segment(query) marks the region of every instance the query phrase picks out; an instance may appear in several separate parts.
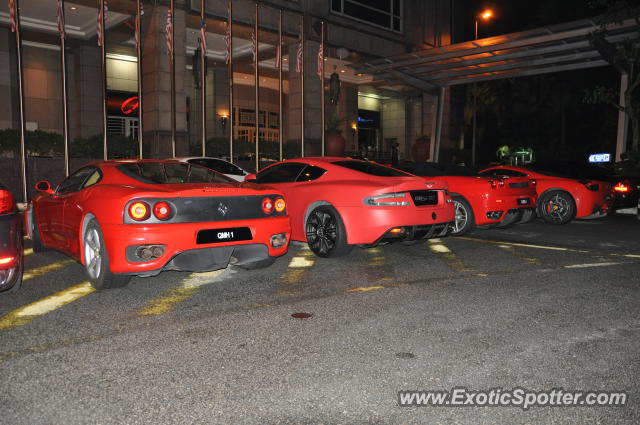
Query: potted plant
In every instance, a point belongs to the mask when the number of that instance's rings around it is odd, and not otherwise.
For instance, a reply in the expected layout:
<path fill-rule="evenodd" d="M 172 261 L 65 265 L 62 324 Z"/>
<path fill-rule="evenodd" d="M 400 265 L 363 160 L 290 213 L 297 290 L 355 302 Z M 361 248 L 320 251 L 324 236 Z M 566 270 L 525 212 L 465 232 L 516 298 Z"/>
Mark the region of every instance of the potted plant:
<path fill-rule="evenodd" d="M 342 135 L 342 130 L 340 126 L 344 120 L 339 117 L 336 111 L 327 118 L 325 125 L 325 154 L 328 156 L 344 156 L 346 140 Z"/>

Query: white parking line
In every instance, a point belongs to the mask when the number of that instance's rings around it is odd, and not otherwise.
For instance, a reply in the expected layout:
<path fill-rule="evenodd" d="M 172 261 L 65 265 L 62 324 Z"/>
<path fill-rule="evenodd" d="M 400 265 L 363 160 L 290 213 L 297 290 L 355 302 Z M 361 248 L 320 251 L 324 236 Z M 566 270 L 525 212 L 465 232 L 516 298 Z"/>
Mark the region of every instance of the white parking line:
<path fill-rule="evenodd" d="M 612 262 L 605 262 L 601 263 L 597 263 L 577 264 L 564 266 L 564 268 L 570 269 L 581 268 L 599 267 L 617 265 L 622 264 L 624 263 Z"/>

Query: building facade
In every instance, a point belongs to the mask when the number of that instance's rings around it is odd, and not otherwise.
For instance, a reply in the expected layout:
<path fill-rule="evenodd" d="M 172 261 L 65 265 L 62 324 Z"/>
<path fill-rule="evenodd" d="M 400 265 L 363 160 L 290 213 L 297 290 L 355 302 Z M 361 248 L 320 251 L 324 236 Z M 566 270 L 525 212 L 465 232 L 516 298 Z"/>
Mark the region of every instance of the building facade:
<path fill-rule="evenodd" d="M 253 155 L 257 129 L 261 159 L 271 160 L 279 158 L 279 140 L 283 140 L 284 157 L 296 157 L 304 150 L 305 155 L 321 154 L 321 92 L 325 90 L 325 122 L 332 118 L 346 140 L 346 152 L 384 159 L 398 142 L 401 157 L 410 159 L 413 142 L 422 135 L 431 135 L 437 98 L 415 86 L 372 79 L 371 75 L 356 71 L 357 65 L 371 58 L 382 58 L 427 48 L 451 44 L 456 40 L 461 11 L 457 0 L 265 0 L 261 2 L 233 0 L 232 77 L 226 60 L 228 0 L 205 0 L 206 45 L 205 86 L 205 115 L 202 111 L 200 27 L 200 0 L 175 0 L 173 35 L 175 46 L 175 155 L 201 154 L 204 139 L 207 156 L 230 156 L 232 139 L 234 162 Z M 135 156 L 140 112 L 143 119 L 143 157 L 167 157 L 172 155 L 171 70 L 166 40 L 168 0 L 145 0 L 142 21 L 142 56 L 138 63 L 134 38 L 136 2 L 132 0 L 110 0 L 106 17 L 106 106 L 109 150 L 117 156 Z M 96 34 L 99 0 L 65 1 L 70 152 L 73 157 L 92 157 L 85 145 L 102 141 L 102 88 L 101 53 Z M 57 0 L 20 0 L 26 130 L 59 134 L 63 133 L 60 47 L 56 19 Z M 0 99 L 0 129 L 19 129 L 16 48 L 5 1 L 0 4 Z M 454 94 L 447 89 L 440 149 L 456 149 L 460 135 L 455 131 L 459 108 Z M 278 53 L 278 29 L 280 14 L 282 18 L 282 98 L 276 60 Z M 52 146 L 49 152 L 27 140 L 27 150 L 33 155 L 59 155 L 59 145 Z M 324 76 L 318 76 L 318 55 L 323 21 L 325 34 Z M 258 87 L 256 91 L 253 41 L 257 10 L 257 39 Z M 143 107 L 138 109 L 138 66 L 141 66 Z M 303 35 L 303 70 L 296 70 L 302 29 Z M 6 155 L 9 142 L 1 142 Z M 204 115 L 206 134 L 202 137 Z"/>

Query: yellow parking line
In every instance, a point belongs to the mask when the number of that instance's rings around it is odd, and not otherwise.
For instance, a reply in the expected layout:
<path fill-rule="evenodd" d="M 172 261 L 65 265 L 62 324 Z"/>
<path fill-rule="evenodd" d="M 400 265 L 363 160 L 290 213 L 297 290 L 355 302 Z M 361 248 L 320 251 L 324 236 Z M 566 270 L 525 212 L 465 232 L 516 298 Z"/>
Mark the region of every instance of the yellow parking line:
<path fill-rule="evenodd" d="M 158 297 L 149 301 L 145 306 L 136 312 L 136 316 L 152 316 L 165 314 L 173 309 L 177 304 L 190 298 L 197 293 L 202 286 L 213 283 L 213 279 L 223 273 L 225 269 L 204 273 L 194 273 L 188 276 L 181 284 L 171 287 L 166 290 Z"/>
<path fill-rule="evenodd" d="M 524 262 L 529 264 L 536 265 L 541 265 L 542 263 L 538 258 L 530 257 L 514 247 L 514 246 L 502 244 L 503 245 L 497 245 L 503 250 L 508 252 Z"/>
<path fill-rule="evenodd" d="M 45 274 L 50 272 L 64 267 L 70 264 L 75 262 L 75 260 L 67 259 L 40 267 L 25 271 L 23 277 L 23 281 L 39 277 Z"/>
<path fill-rule="evenodd" d="M 32 248 L 27 248 L 29 249 L 24 249 L 23 251 L 23 255 L 26 256 L 33 254 L 34 252 Z"/>
<path fill-rule="evenodd" d="M 298 251 L 297 255 L 290 260 L 287 271 L 283 273 L 280 279 L 285 285 L 298 285 L 308 273 L 315 263 L 315 255 L 306 245 Z M 288 290 L 279 292 L 288 295 L 295 293 Z"/>
<path fill-rule="evenodd" d="M 46 314 L 95 291 L 89 282 L 83 282 L 81 283 L 46 297 L 6 314 L 0 318 L 0 330 L 3 330 L 23 325 L 42 315 Z"/>
<path fill-rule="evenodd" d="M 444 258 L 449 266 L 453 269 L 458 272 L 466 272 L 473 271 L 473 269 L 465 264 L 458 256 L 445 245 L 443 244 L 441 240 L 436 238 L 437 239 L 428 239 L 428 245 L 429 249 L 433 252 Z"/>

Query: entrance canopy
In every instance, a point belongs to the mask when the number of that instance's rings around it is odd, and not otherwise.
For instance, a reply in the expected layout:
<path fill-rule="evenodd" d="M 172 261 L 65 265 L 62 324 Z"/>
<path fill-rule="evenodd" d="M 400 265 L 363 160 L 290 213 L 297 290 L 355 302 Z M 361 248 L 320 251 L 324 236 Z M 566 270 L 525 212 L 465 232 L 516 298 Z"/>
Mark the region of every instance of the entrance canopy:
<path fill-rule="evenodd" d="M 591 68 L 609 65 L 589 41 L 590 34 L 602 28 L 592 20 L 586 19 L 562 24 L 445 46 L 431 48 L 355 64 L 356 72 L 371 75 L 374 82 L 391 86 L 410 86 L 439 97 L 432 134 L 435 145 L 434 158 L 437 162 L 442 124 L 442 109 L 445 87 L 457 85 Z M 606 39 L 612 43 L 638 38 L 640 26 L 634 18 L 622 22 L 606 25 Z M 618 161 L 625 145 L 627 124 L 625 114 L 620 112 L 618 122 L 616 158 Z M 626 91 L 628 82 L 627 75 L 622 75 L 620 93 Z"/>

